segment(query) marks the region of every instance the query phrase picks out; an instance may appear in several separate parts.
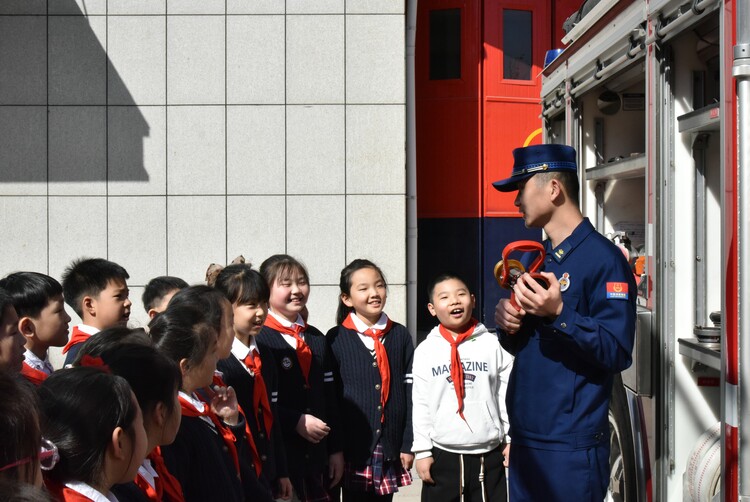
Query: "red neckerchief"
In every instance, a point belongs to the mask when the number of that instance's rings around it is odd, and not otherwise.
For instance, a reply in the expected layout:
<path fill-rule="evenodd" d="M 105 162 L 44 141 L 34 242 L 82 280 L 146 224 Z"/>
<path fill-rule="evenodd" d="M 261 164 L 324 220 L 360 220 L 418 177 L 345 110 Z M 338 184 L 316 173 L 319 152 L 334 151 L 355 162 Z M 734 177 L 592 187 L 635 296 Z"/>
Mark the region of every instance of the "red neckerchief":
<path fill-rule="evenodd" d="M 273 315 L 267 315 L 264 325 L 283 334 L 291 336 L 295 338 L 297 342 L 296 349 L 297 358 L 301 368 L 305 382 L 309 386 L 309 380 L 308 380 L 312 359 L 312 353 L 309 347 L 301 335 L 308 325 L 302 326 L 294 322 L 291 327 L 283 326 Z"/>
<path fill-rule="evenodd" d="M 71 332 L 71 334 L 68 342 L 62 350 L 63 354 L 67 353 L 71 347 L 77 344 L 85 342 L 91 335 L 80 330 L 78 326 L 74 326 Z"/>
<path fill-rule="evenodd" d="M 390 382 L 390 370 L 388 356 L 385 348 L 380 339 L 388 333 L 392 326 L 392 321 L 387 317 L 386 326 L 381 330 L 370 328 L 361 333 L 374 339 L 376 359 L 381 379 L 381 395 L 380 399 L 381 407 L 381 421 L 383 423 L 386 404 L 389 396 Z M 356 332 L 359 332 L 351 316 L 356 315 L 352 313 L 345 318 L 342 325 L 346 328 Z"/>
<path fill-rule="evenodd" d="M 273 420 L 273 416 L 268 398 L 267 389 L 261 373 L 262 363 L 258 350 L 254 349 L 244 358 L 243 363 L 254 373 L 253 401 L 253 413 L 261 412 L 265 429 L 265 433 L 270 437 Z"/>
<path fill-rule="evenodd" d="M 240 473 L 238 456 L 235 444 L 236 438 L 229 428 L 225 426 L 219 418 L 211 410 L 210 405 L 204 403 L 204 408 L 203 412 L 198 411 L 194 405 L 179 395 L 179 400 L 181 405 L 182 415 L 189 417 L 199 417 L 203 416 L 208 417 L 215 426 L 222 438 L 227 448 L 235 466 L 238 476 Z"/>
<path fill-rule="evenodd" d="M 246 440 L 250 448 L 253 459 L 254 468 L 259 478 L 262 470 L 262 462 L 247 419 L 247 415 L 238 402 L 238 409 L 239 413 L 243 414 L 245 418 L 245 426 Z M 227 384 L 222 380 L 221 373 L 217 372 L 214 374 L 212 383 L 214 386 L 227 387 Z M 206 403 L 206 407 L 210 407 L 210 403 Z"/>
<path fill-rule="evenodd" d="M 464 373 L 460 357 L 458 351 L 458 346 L 473 334 L 475 326 L 477 325 L 478 321 L 472 318 L 467 330 L 457 335 L 455 339 L 451 333 L 441 325 L 439 325 L 439 331 L 442 336 L 451 346 L 451 376 L 458 403 L 458 413 L 464 421 L 466 421 L 463 412 L 463 400 L 465 396 L 464 377 Z"/>
<path fill-rule="evenodd" d="M 156 489 L 144 478 L 139 473 L 135 481 L 136 485 L 146 494 L 149 500 L 156 502 L 161 502 L 164 498 L 165 492 L 168 500 L 172 502 L 184 502 L 184 495 L 180 483 L 168 470 L 161 454 L 160 447 L 157 446 L 147 457 L 151 462 L 153 468 L 158 475 L 155 479 L 155 483 Z"/>
<path fill-rule="evenodd" d="M 36 386 L 40 386 L 49 375 L 42 371 L 35 369 L 25 362 L 22 364 L 21 375 L 24 377 L 30 382 Z"/>

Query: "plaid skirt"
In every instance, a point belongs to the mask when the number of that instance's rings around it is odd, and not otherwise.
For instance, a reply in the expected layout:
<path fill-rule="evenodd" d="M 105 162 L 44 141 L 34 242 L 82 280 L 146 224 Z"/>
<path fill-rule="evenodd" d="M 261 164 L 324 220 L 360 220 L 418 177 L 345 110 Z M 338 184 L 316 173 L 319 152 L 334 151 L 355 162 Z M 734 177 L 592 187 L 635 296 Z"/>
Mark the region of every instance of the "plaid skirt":
<path fill-rule="evenodd" d="M 385 462 L 382 445 L 378 443 L 366 466 L 356 466 L 346 462 L 343 477 L 343 485 L 347 490 L 356 491 L 374 492 L 378 495 L 387 495 L 397 492 L 399 486 L 406 486 L 412 484 L 412 477 L 409 471 L 402 466 L 400 459 Z"/>

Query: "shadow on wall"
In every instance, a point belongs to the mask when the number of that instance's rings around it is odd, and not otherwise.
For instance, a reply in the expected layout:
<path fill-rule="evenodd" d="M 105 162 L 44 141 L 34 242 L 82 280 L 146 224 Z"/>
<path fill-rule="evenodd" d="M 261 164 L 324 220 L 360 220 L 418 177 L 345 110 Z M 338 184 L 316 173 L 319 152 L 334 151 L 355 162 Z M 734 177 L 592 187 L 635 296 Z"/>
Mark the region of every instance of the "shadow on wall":
<path fill-rule="evenodd" d="M 105 16 L 86 17 L 74 0 L 41 0 L 0 0 L 0 182 L 75 182 L 146 181 L 150 178 L 144 167 L 143 142 L 149 134 L 149 126 L 113 65 L 100 41 L 106 39 L 107 20 Z"/>

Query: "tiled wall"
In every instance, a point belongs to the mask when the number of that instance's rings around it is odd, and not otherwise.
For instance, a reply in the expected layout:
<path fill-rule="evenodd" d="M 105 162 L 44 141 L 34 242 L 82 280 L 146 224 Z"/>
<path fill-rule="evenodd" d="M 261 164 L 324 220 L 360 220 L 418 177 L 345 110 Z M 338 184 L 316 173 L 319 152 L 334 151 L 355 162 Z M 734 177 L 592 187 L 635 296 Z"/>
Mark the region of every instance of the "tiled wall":
<path fill-rule="evenodd" d="M 82 255 L 106 257 L 122 264 L 130 272 L 135 324 L 146 320 L 139 299 L 144 284 L 154 276 L 171 273 L 194 283 L 202 280 L 208 264 L 226 262 L 241 254 L 257 265 L 272 253 L 288 252 L 307 264 L 313 285 L 310 302 L 311 322 L 326 331 L 333 323 L 339 271 L 350 259 L 367 256 L 383 268 L 390 283 L 389 314 L 405 323 L 405 90 L 404 1 L 387 0 L 1 0 L 0 5 L 0 207 L 4 235 L 0 242 L 0 274 L 22 269 L 44 272 L 58 278 L 69 261 Z"/>

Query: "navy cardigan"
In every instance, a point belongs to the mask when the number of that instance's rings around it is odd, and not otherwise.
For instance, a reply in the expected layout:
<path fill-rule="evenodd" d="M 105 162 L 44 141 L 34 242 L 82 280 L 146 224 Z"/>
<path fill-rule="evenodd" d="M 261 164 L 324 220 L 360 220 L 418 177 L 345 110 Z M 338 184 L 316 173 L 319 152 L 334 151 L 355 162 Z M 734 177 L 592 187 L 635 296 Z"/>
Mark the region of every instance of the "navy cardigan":
<path fill-rule="evenodd" d="M 390 331 L 383 337 L 382 341 L 388 355 L 390 371 L 390 389 L 383 422 L 381 424 L 380 397 L 381 378 L 375 359 L 355 331 L 339 326 L 332 328 L 326 336 L 334 361 L 334 377 L 337 383 L 343 428 L 345 460 L 356 466 L 366 464 L 378 442 L 382 444 L 385 461 L 398 461 L 400 452 L 410 452 L 413 438 L 411 418 L 412 406 L 412 380 L 411 376 L 414 347 L 411 336 L 404 326 L 394 322 Z"/>

